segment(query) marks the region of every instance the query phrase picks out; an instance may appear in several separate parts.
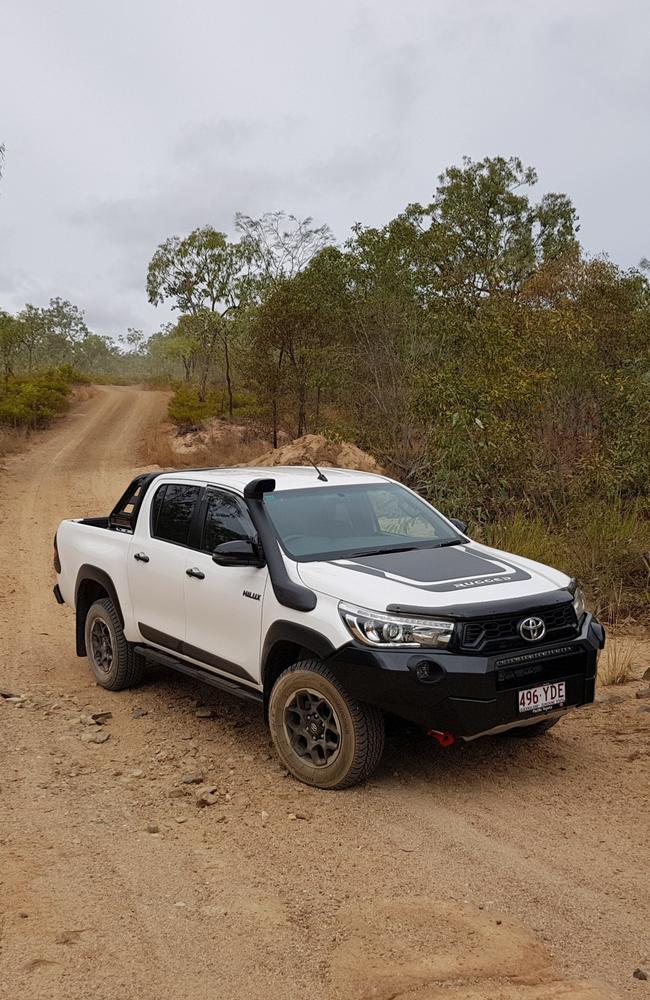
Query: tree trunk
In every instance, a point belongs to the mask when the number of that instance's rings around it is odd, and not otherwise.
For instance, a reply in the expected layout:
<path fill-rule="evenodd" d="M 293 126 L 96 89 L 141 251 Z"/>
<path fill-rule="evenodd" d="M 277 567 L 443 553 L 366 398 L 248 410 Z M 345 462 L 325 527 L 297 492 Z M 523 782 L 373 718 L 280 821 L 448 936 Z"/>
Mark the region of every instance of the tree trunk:
<path fill-rule="evenodd" d="M 278 425 L 277 402 L 277 395 L 274 391 L 272 402 L 272 438 L 273 448 L 277 450 L 278 444 Z"/>
<path fill-rule="evenodd" d="M 228 397 L 229 414 L 231 421 L 233 418 L 233 413 L 234 409 L 233 400 L 233 393 L 231 377 L 230 359 L 228 345 L 227 336 L 222 339 L 224 349 L 225 369 Z"/>
<path fill-rule="evenodd" d="M 297 436 L 300 437 L 306 433 L 306 390 L 304 385 L 302 382 L 299 387 L 299 396 L 298 419 Z"/>

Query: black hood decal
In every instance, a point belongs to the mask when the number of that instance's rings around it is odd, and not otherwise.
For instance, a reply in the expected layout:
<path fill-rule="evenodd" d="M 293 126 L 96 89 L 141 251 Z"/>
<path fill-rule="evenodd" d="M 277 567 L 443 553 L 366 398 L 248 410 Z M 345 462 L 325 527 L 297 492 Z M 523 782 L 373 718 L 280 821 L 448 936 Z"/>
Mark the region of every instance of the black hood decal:
<path fill-rule="evenodd" d="M 532 579 L 530 575 L 524 570 L 507 562 L 500 557 L 480 554 L 463 546 L 452 546 L 439 548 L 426 548 L 356 557 L 348 560 L 335 560 L 336 565 L 358 572 L 405 584 L 429 592 L 450 592 Z"/>

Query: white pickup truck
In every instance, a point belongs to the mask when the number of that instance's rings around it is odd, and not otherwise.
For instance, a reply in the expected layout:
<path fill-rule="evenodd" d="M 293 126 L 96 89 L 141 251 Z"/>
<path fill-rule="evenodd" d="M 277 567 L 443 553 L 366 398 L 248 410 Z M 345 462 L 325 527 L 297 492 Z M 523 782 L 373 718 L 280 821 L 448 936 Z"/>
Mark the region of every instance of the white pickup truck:
<path fill-rule="evenodd" d="M 501 732 L 532 736 L 546 732 L 569 709 L 593 701 L 599 651 L 604 645 L 604 629 L 587 610 L 574 580 L 555 569 L 472 542 L 463 523 L 446 518 L 413 491 L 385 477 L 346 470 L 297 467 L 268 469 L 220 469 L 142 474 L 133 481 L 108 517 L 62 521 L 55 538 L 56 600 L 76 608 L 76 654 L 87 655 L 97 682 L 112 691 L 138 684 L 150 660 L 262 704 L 279 757 L 298 779 L 321 788 L 343 788 L 366 778 L 378 764 L 384 745 L 384 713 L 399 715 L 424 727 L 443 744 Z"/>

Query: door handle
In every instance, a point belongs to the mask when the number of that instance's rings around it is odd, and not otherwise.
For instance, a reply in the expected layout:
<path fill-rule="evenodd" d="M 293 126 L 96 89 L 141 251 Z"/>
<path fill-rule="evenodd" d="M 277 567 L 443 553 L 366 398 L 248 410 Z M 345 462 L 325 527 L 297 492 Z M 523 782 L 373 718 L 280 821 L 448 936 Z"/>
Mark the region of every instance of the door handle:
<path fill-rule="evenodd" d="M 201 580 L 205 579 L 205 574 L 198 568 L 193 567 L 186 570 L 186 575 Z"/>
<path fill-rule="evenodd" d="M 149 563 L 149 556 L 145 553 L 139 552 L 134 554 L 134 559 L 145 563 Z"/>

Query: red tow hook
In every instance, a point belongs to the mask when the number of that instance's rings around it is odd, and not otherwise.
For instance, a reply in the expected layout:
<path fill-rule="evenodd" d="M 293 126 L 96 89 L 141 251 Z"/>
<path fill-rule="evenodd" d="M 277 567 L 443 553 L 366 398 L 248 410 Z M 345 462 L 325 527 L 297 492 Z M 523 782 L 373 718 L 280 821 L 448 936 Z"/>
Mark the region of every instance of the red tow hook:
<path fill-rule="evenodd" d="M 435 739 L 441 747 L 445 748 L 455 744 L 455 738 L 452 733 L 439 731 L 431 729 L 427 731 L 427 735 Z"/>

